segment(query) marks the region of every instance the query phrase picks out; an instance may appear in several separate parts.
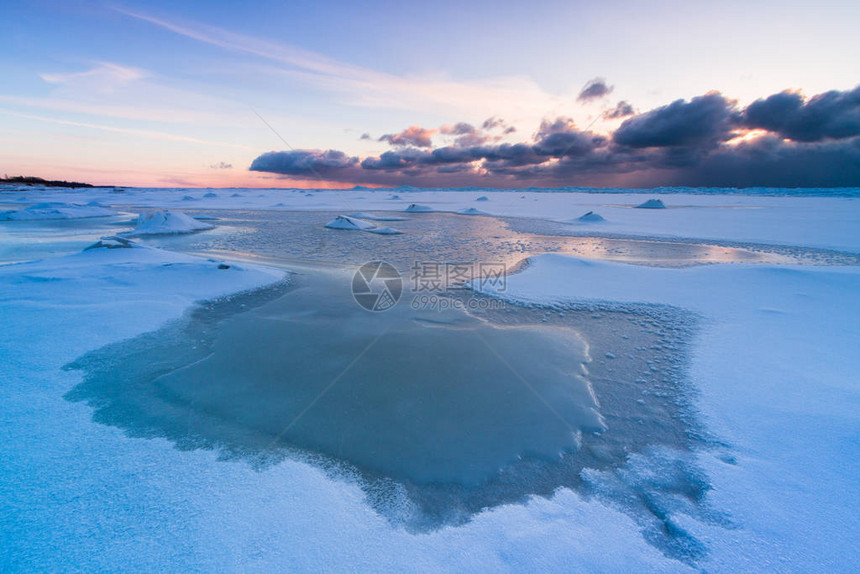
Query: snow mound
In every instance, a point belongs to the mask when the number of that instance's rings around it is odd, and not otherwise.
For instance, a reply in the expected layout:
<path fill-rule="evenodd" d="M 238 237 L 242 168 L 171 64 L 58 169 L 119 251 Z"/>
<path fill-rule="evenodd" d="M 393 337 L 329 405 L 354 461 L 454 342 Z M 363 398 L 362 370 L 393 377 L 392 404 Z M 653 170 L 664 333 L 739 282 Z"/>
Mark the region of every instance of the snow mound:
<path fill-rule="evenodd" d="M 432 208 L 426 205 L 418 204 L 413 203 L 408 206 L 405 211 L 410 212 L 430 212 L 434 211 Z"/>
<path fill-rule="evenodd" d="M 24 221 L 47 220 L 74 219 L 112 216 L 118 213 L 94 203 L 85 205 L 52 202 L 36 204 L 24 209 L 4 211 L 0 212 L 0 221 Z"/>
<path fill-rule="evenodd" d="M 401 198 L 400 196 L 395 194 L 395 195 L 390 196 L 388 199 L 391 200 L 400 200 Z"/>
<path fill-rule="evenodd" d="M 475 208 L 467 208 L 460 210 L 456 213 L 466 215 L 488 215 L 488 214 Z"/>
<path fill-rule="evenodd" d="M 325 225 L 326 228 L 348 230 L 370 230 L 376 227 L 373 223 L 362 219 L 346 216 L 337 216 L 336 218 Z"/>
<path fill-rule="evenodd" d="M 663 202 L 659 199 L 650 199 L 638 205 L 637 204 L 636 208 L 650 209 L 665 209 L 666 207 Z"/>
<path fill-rule="evenodd" d="M 582 222 L 600 222 L 607 221 L 602 216 L 598 214 L 593 211 L 589 211 L 575 220 L 577 221 Z"/>
<path fill-rule="evenodd" d="M 125 232 L 121 235 L 130 236 L 158 235 L 173 234 L 182 234 L 211 229 L 215 226 L 197 220 L 181 212 L 174 212 L 165 210 L 139 214 L 135 229 L 129 232 Z"/>
<path fill-rule="evenodd" d="M 489 201 L 489 198 L 486 196 L 481 196 L 477 198 L 476 201 L 480 201 L 482 202 Z"/>
<path fill-rule="evenodd" d="M 106 249 L 129 248 L 139 248 L 139 245 L 125 238 L 117 236 L 107 236 L 102 238 L 97 242 L 86 247 L 83 251 L 88 251 L 96 249 Z"/>
<path fill-rule="evenodd" d="M 219 196 L 215 193 L 213 192 L 209 192 L 203 195 L 204 198 L 216 198 Z"/>
<path fill-rule="evenodd" d="M 374 221 L 408 221 L 409 218 L 397 216 L 379 215 L 371 214 L 362 212 L 358 212 L 350 215 L 349 217 L 362 219 Z"/>
<path fill-rule="evenodd" d="M 368 229 L 367 232 L 374 233 L 384 235 L 393 235 L 402 234 L 403 232 L 399 230 L 393 228 L 387 227 L 383 228 Z"/>

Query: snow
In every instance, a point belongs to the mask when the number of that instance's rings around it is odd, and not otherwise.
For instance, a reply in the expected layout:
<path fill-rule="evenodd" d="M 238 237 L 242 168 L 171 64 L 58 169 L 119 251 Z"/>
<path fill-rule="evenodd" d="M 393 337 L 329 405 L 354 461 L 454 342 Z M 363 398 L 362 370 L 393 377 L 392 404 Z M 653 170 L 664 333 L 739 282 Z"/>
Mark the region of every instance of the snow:
<path fill-rule="evenodd" d="M 593 211 L 589 211 L 576 219 L 576 221 L 590 223 L 603 222 L 606 220 L 602 216 L 597 213 Z"/>
<path fill-rule="evenodd" d="M 217 453 L 205 450 L 181 451 L 163 439 L 129 439 L 117 428 L 93 423 L 91 407 L 63 399 L 63 395 L 80 381 L 80 373 L 61 370 L 62 366 L 89 350 L 146 332 L 180 317 L 193 302 L 264 285 L 283 278 L 282 272 L 243 263 L 219 270 L 220 262 L 143 247 L 128 249 L 95 249 L 71 256 L 0 267 L 4 322 L 17 328 L 0 330 L 0 432 L 4 438 L 0 446 L 0 570 L 219 570 L 300 571 L 363 570 L 408 571 L 641 570 L 690 571 L 687 567 L 666 557 L 640 537 L 636 524 L 624 513 L 566 491 L 520 505 L 503 506 L 484 513 L 465 526 L 416 535 L 384 520 L 367 505 L 363 491 L 348 478 L 332 479 L 321 469 L 294 460 L 259 470 L 244 462 L 219 460 Z M 612 545 L 596 545 L 611 532 Z"/>
<path fill-rule="evenodd" d="M 373 221 L 381 221 L 385 222 L 398 221 L 408 221 L 409 218 L 399 216 L 391 215 L 382 215 L 372 214 L 363 212 L 359 212 L 350 215 L 350 217 L 355 218 L 363 219 Z"/>
<path fill-rule="evenodd" d="M 410 212 L 430 212 L 435 211 L 431 207 L 426 205 L 418 204 L 413 203 L 408 206 L 405 211 Z"/>
<path fill-rule="evenodd" d="M 665 209 L 666 207 L 661 199 L 649 199 L 644 202 L 636 206 L 637 208 L 644 209 Z"/>
<path fill-rule="evenodd" d="M 670 206 L 666 209 L 632 209 L 643 202 L 642 193 L 624 193 L 614 189 L 612 193 L 516 191 L 485 190 L 480 193 L 491 199 L 480 207 L 489 215 L 568 222 L 591 210 L 600 213 L 607 221 L 600 226 L 600 234 L 635 237 L 707 240 L 814 247 L 859 253 L 860 249 L 860 197 L 850 190 L 840 190 L 840 197 L 825 197 L 822 190 L 812 190 L 813 196 L 799 196 L 792 190 L 763 190 L 771 194 L 734 191 L 730 194 L 696 193 L 684 191 L 659 194 Z M 195 209 L 268 209 L 280 201 L 285 209 L 307 211 L 387 212 L 402 211 L 414 203 L 437 211 L 453 213 L 474 204 L 474 193 L 443 190 L 397 190 L 398 199 L 393 199 L 390 190 L 360 191 L 364 199 L 357 199 L 355 192 L 322 190 L 307 194 L 302 190 L 262 189 L 239 192 L 224 190 L 215 198 L 193 198 Z M 120 195 L 109 190 L 81 188 L 72 190 L 52 189 L 3 192 L 4 201 L 49 201 L 85 203 L 93 200 L 118 208 L 188 209 L 184 190 L 129 188 Z"/>
<path fill-rule="evenodd" d="M 738 527 L 728 530 L 702 523 L 682 514 L 678 516 L 685 528 L 710 544 L 710 559 L 701 565 L 708 570 L 738 570 L 851 571 L 860 563 L 860 498 L 849 494 L 857 491 L 860 476 L 860 377 L 860 323 L 860 269 L 853 267 L 798 267 L 719 265 L 680 269 L 649 268 L 549 254 L 533 258 L 522 273 L 508 278 L 506 292 L 496 294 L 512 300 L 546 304 L 580 301 L 613 301 L 671 305 L 688 309 L 702 317 L 689 374 L 699 395 L 698 405 L 710 431 L 724 444 L 698 454 L 712 484 L 711 504 L 727 513 Z"/>
<path fill-rule="evenodd" d="M 458 214 L 467 215 L 486 215 L 488 214 L 475 208 L 466 208 L 457 212 Z"/>
<path fill-rule="evenodd" d="M 349 477 L 333 478 L 318 467 L 291 460 L 260 469 L 206 450 L 180 451 L 164 439 L 129 439 L 117 428 L 93 423 L 91 407 L 62 398 L 81 381 L 81 374 L 61 368 L 86 352 L 154 330 L 184 315 L 196 302 L 270 284 L 285 277 L 283 270 L 167 252 L 108 236 L 91 249 L 68 256 L 0 267 L 0 489 L 0 571 L 178 570 L 593 571 L 856 571 L 860 562 L 860 377 L 860 270 L 856 267 L 717 265 L 679 269 L 650 268 L 554 255 L 537 256 L 496 295 L 512 300 L 555 305 L 587 301 L 667 305 L 689 310 L 699 318 L 688 369 L 695 405 L 712 441 L 692 455 L 710 487 L 706 502 L 726 516 L 726 522 L 708 522 L 674 499 L 657 501 L 675 526 L 686 530 L 708 549 L 695 569 L 665 556 L 643 538 L 639 525 L 611 500 L 642 489 L 671 487 L 671 468 L 687 462 L 668 450 L 636 455 L 619 472 L 587 472 L 583 478 L 597 493 L 588 499 L 571 490 L 485 511 L 465 525 L 416 534 L 386 521 L 367 505 L 364 491 Z M 860 200 L 853 198 L 673 193 L 667 210 L 636 209 L 642 194 L 507 192 L 481 190 L 491 200 L 481 205 L 492 215 L 567 221 L 597 210 L 608 220 L 588 229 L 621 236 L 701 239 L 860 251 Z M 432 211 L 455 213 L 473 205 L 474 194 L 454 191 L 361 190 L 363 200 L 348 192 L 264 190 L 224 191 L 207 198 L 192 190 L 195 209 L 262 209 L 282 202 L 286 209 L 355 213 L 401 212 L 413 201 Z M 165 209 L 187 206 L 183 191 L 130 188 L 122 194 L 100 189 L 3 191 L 3 203 L 48 203 L 62 218 L 109 209 L 85 203 Z M 353 234 L 332 234 L 351 242 Z"/>
<path fill-rule="evenodd" d="M 198 220 L 184 213 L 164 210 L 162 211 L 146 212 L 139 214 L 134 230 L 122 233 L 123 235 L 130 236 L 162 235 L 171 234 L 181 234 L 213 229 L 213 225 Z"/>
<path fill-rule="evenodd" d="M 332 229 L 349 230 L 370 230 L 376 227 L 373 223 L 358 218 L 346 216 L 337 216 L 335 219 L 325 224 L 325 227 Z"/>
<path fill-rule="evenodd" d="M 96 204 L 83 205 L 58 202 L 47 202 L 33 205 L 24 209 L 0 211 L 0 221 L 23 221 L 69 219 L 115 216 L 116 212 Z"/>
<path fill-rule="evenodd" d="M 385 228 L 381 228 L 369 229 L 366 231 L 373 233 L 384 235 L 396 235 L 404 233 L 399 230 L 393 228 L 387 227 L 383 227 Z"/>

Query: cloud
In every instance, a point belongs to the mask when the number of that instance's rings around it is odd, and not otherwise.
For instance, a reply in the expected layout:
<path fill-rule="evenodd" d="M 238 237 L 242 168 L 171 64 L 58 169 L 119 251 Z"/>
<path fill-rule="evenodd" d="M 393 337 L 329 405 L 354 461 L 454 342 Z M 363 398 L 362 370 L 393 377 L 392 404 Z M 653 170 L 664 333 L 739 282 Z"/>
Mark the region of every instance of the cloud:
<path fill-rule="evenodd" d="M 685 146 L 711 146 L 730 139 L 736 117 L 735 103 L 716 91 L 703 96 L 692 98 L 689 102 L 678 100 L 670 104 L 633 117 L 624 121 L 613 135 L 613 140 L 616 144 L 633 148 Z"/>
<path fill-rule="evenodd" d="M 853 126 L 856 90 L 845 92 L 828 92 L 799 103 L 790 91 L 759 100 L 745 109 L 716 91 L 686 101 L 679 100 L 626 119 L 613 134 L 605 135 L 579 129 L 570 118 L 562 117 L 542 121 L 530 140 L 513 143 L 488 140 L 476 145 L 462 145 L 460 139 L 503 129 L 501 121 L 486 121 L 480 129 L 464 122 L 440 127 L 439 132 L 456 138 L 451 146 L 400 146 L 377 156 L 360 159 L 332 150 L 325 152 L 309 150 L 265 153 L 254 161 L 250 169 L 306 179 L 314 177 L 350 185 L 366 183 L 381 185 L 522 187 L 527 186 L 648 186 L 671 185 L 706 186 L 860 186 L 860 137 Z M 806 140 L 789 135 L 805 134 Z"/>
<path fill-rule="evenodd" d="M 232 164 L 222 161 L 218 163 L 209 165 L 210 169 L 232 169 Z"/>
<path fill-rule="evenodd" d="M 337 177 L 337 172 L 352 167 L 358 163 L 358 158 L 347 156 L 344 152 L 336 150 L 321 151 L 317 150 L 293 150 L 289 151 L 275 151 L 262 154 L 253 161 L 249 169 L 251 171 L 265 172 L 304 177 Z"/>
<path fill-rule="evenodd" d="M 475 127 L 468 123 L 464 122 L 460 122 L 454 125 L 446 124 L 440 127 L 439 132 L 448 135 L 462 135 L 473 134 L 477 131 Z"/>
<path fill-rule="evenodd" d="M 365 132 L 365 133 L 362 134 L 359 139 L 362 140 L 368 140 L 372 139 L 370 134 Z"/>
<path fill-rule="evenodd" d="M 577 100 L 581 102 L 586 103 L 602 98 L 608 95 L 612 92 L 613 88 L 612 86 L 608 86 L 604 78 L 594 78 L 586 84 L 578 95 Z"/>
<path fill-rule="evenodd" d="M 814 96 L 807 102 L 799 92 L 785 91 L 756 101 L 747 107 L 743 115 L 743 123 L 747 128 L 767 130 L 778 134 L 785 138 L 801 142 L 816 142 L 828 139 L 843 139 L 860 135 L 860 85 L 852 91 L 831 91 Z"/>
<path fill-rule="evenodd" d="M 378 138 L 378 141 L 385 141 L 395 146 L 399 146 L 432 147 L 432 135 L 437 130 L 426 129 L 419 126 L 412 126 L 396 134 L 387 134 Z"/>
<path fill-rule="evenodd" d="M 618 102 L 614 108 L 603 113 L 603 119 L 618 119 L 630 116 L 636 114 L 635 110 L 631 104 L 623 100 Z"/>

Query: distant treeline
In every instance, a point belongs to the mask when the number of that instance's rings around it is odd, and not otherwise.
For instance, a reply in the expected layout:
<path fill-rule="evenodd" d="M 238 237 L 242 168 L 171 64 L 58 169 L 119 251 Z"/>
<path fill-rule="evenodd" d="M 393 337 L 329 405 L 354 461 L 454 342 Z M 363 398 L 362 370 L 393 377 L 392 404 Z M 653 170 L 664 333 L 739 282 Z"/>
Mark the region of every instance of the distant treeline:
<path fill-rule="evenodd" d="M 6 176 L 0 179 L 0 183 L 7 183 L 23 185 L 38 185 L 50 187 L 67 187 L 72 188 L 95 187 L 92 185 L 87 183 L 52 180 L 46 180 L 42 178 L 31 176 L 18 176 L 10 177 Z"/>

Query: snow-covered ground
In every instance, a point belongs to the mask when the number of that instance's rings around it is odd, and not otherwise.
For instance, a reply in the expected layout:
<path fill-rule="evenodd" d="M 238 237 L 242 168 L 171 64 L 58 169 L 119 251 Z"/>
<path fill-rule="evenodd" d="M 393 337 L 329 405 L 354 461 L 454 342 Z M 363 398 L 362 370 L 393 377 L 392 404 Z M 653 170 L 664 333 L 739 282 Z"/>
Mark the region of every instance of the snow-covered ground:
<path fill-rule="evenodd" d="M 643 538 L 639 525 L 608 498 L 561 489 L 553 497 L 489 509 L 466 524 L 416 534 L 388 522 L 366 504 L 364 491 L 351 479 L 334 479 L 315 467 L 291 459 L 261 471 L 206 450 L 180 451 L 165 439 L 128 439 L 118 428 L 93 423 L 91 407 L 63 398 L 81 379 L 81 373 L 61 368 L 87 351 L 153 330 L 179 317 L 196 302 L 281 281 L 284 271 L 142 248 L 97 248 L 64 257 L 0 266 L 0 504 L 0 571 L 96 570 L 627 571 L 684 571 L 696 569 L 666 556 Z M 717 265 L 679 269 L 657 269 L 544 254 L 507 282 L 506 298 L 552 304 L 595 300 L 663 304 L 687 309 L 700 317 L 688 372 L 698 411 L 714 443 L 695 454 L 711 485 L 707 503 L 727 516 L 722 524 L 706 523 L 680 512 L 670 518 L 708 548 L 696 567 L 711 571 L 857 571 L 860 560 L 860 334 L 860 267 Z M 2 192 L 0 203 L 85 203 L 95 200 L 119 210 L 129 205 L 163 209 L 242 208 L 330 210 L 344 213 L 402 211 L 412 202 L 451 212 L 473 207 L 478 196 L 483 213 L 565 221 L 594 210 L 608 221 L 581 225 L 584 232 L 756 242 L 860 252 L 860 200 L 848 198 L 668 194 L 661 196 L 667 210 L 631 209 L 645 200 L 641 194 L 403 191 L 392 201 L 390 191 L 312 192 L 241 190 L 125 190 L 53 190 Z M 356 235 L 332 232 L 340 242 Z M 638 473 L 657 473 L 644 462 Z"/>

